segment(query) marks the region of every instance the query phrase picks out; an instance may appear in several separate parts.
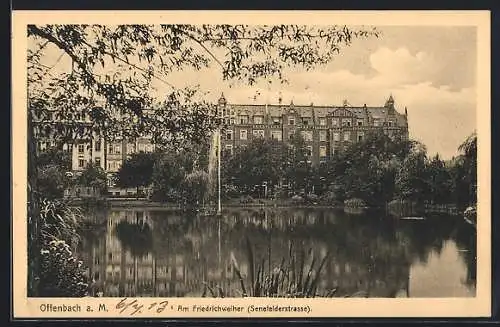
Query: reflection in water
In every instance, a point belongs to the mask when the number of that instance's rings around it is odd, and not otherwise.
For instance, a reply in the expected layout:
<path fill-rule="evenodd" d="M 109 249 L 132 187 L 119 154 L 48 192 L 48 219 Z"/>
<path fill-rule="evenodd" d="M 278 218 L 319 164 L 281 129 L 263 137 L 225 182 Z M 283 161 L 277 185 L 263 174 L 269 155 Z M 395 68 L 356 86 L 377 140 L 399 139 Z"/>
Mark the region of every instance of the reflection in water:
<path fill-rule="evenodd" d="M 106 213 L 103 231 L 84 235 L 80 253 L 94 280 L 92 293 L 102 292 L 106 297 L 127 296 L 152 296 L 165 297 L 202 296 L 206 286 L 223 290 L 224 296 L 243 296 L 239 272 L 247 286 L 257 271 L 264 267 L 269 272 L 288 262 L 299 267 L 298 262 L 302 257 L 305 272 L 309 271 L 312 262 L 304 260 L 310 254 L 315 257 L 311 271 L 314 279 L 318 273 L 316 294 L 325 294 L 336 289 L 336 296 L 399 297 L 454 297 L 475 296 L 475 234 L 457 218 L 442 217 L 419 221 L 396 221 L 374 212 L 358 215 L 350 215 L 331 209 L 226 209 L 221 218 L 203 217 L 173 211 L 148 211 L 137 209 L 112 210 Z M 329 253 L 321 270 L 314 268 Z M 253 260 L 249 260 L 247 239 L 251 246 Z"/>

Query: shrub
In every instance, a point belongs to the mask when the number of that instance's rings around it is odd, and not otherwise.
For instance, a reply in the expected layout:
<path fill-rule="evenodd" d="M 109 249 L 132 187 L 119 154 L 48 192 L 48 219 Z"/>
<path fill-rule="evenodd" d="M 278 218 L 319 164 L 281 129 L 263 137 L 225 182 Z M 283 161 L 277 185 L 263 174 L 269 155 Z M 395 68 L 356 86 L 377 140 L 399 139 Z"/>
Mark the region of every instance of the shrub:
<path fill-rule="evenodd" d="M 52 240 L 43 246 L 41 251 L 40 287 L 40 292 L 39 296 L 44 297 L 82 297 L 87 295 L 88 286 L 88 282 L 82 262 L 77 260 L 73 255 L 69 245 L 65 242 L 60 240 Z"/>

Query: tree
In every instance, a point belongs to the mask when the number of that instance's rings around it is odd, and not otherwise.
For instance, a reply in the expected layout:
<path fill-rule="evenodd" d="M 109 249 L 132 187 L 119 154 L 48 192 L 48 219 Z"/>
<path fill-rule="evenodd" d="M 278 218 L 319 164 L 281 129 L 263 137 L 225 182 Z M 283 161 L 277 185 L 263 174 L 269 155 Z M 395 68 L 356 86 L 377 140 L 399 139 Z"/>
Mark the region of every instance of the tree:
<path fill-rule="evenodd" d="M 463 159 L 462 163 L 464 168 L 467 174 L 463 177 L 465 182 L 469 185 L 469 190 L 468 194 L 469 200 L 469 204 L 473 204 L 477 203 L 477 133 L 473 132 L 458 148 L 463 154 Z"/>
<path fill-rule="evenodd" d="M 430 192 L 428 194 L 428 199 L 435 203 L 450 203 L 452 200 L 452 181 L 450 173 L 445 164 L 443 160 L 442 161 L 437 153 L 427 164 L 427 172 L 428 184 Z"/>
<path fill-rule="evenodd" d="M 233 155 L 229 156 L 224 168 L 223 173 L 224 183 L 227 185 L 234 185 L 247 194 L 253 192 L 256 185 L 260 186 L 267 184 L 268 190 L 279 183 L 283 175 L 282 169 L 283 155 L 285 145 L 281 142 L 273 139 L 269 140 L 262 138 L 255 138 L 245 147 L 237 148 Z M 262 196 L 261 186 L 256 191 Z"/>
<path fill-rule="evenodd" d="M 398 198 L 405 200 L 413 200 L 421 203 L 425 198 L 425 194 L 429 191 L 428 186 L 426 172 L 426 162 L 427 160 L 425 147 L 421 145 L 416 145 L 409 154 L 403 161 L 401 166 L 396 174 L 396 193 Z"/>
<path fill-rule="evenodd" d="M 39 212 L 37 193 L 35 130 L 34 119 L 51 109 L 57 109 L 57 122 L 42 122 L 37 124 L 37 133 L 65 142 L 70 142 L 76 138 L 90 138 L 96 134 L 108 141 L 118 135 L 132 138 L 142 134 L 151 134 L 155 143 L 169 143 L 180 142 L 186 139 L 193 141 L 203 140 L 218 123 L 213 105 L 197 99 L 197 89 L 192 87 L 180 88 L 174 86 L 167 76 L 174 70 L 200 69 L 214 65 L 219 66 L 224 79 L 244 81 L 251 85 L 261 78 L 275 76 L 284 81 L 284 67 L 298 65 L 307 69 L 330 62 L 345 46 L 349 46 L 353 39 L 379 36 L 376 30 L 355 29 L 344 26 L 320 27 L 289 25 L 263 26 L 230 25 L 64 25 L 29 25 L 27 33 L 29 40 L 28 59 L 28 184 L 31 191 L 28 210 L 29 238 L 29 294 L 37 294 L 36 279 L 39 231 L 37 223 Z M 43 65 L 41 59 L 48 48 L 57 49 L 72 60 L 72 66 L 68 71 L 56 76 L 52 75 L 51 68 Z M 173 89 L 165 98 L 158 98 L 157 93 L 151 86 L 153 78 Z M 89 117 L 90 121 L 84 125 L 77 120 L 83 115 Z"/>
<path fill-rule="evenodd" d="M 309 181 L 312 171 L 312 165 L 310 155 L 306 147 L 304 139 L 300 134 L 295 133 L 290 141 L 283 164 L 284 176 L 293 191 L 298 191 L 303 190 L 306 192 L 309 185 Z"/>
<path fill-rule="evenodd" d="M 80 185 L 94 188 L 100 191 L 101 195 L 107 191 L 107 179 L 105 171 L 98 165 L 92 162 L 90 162 L 85 169 L 77 179 L 78 184 Z"/>
<path fill-rule="evenodd" d="M 192 171 L 194 164 L 194 158 L 185 152 L 180 151 L 177 153 L 165 153 L 160 156 L 154 167 L 152 177 L 152 198 L 157 201 L 171 201 L 176 202 L 181 200 L 181 185 L 186 175 Z"/>
<path fill-rule="evenodd" d="M 118 186 L 127 188 L 130 187 L 137 187 L 137 196 L 139 196 L 139 188 L 151 184 L 154 167 L 158 154 L 152 153 L 139 152 L 131 155 L 131 157 L 126 160 L 117 172 L 117 182 Z"/>

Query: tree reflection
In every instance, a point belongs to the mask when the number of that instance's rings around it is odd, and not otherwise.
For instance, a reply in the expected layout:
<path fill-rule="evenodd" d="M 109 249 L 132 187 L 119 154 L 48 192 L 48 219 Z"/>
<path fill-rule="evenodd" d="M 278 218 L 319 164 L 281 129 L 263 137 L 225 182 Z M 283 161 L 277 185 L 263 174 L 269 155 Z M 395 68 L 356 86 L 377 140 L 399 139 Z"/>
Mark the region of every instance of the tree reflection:
<path fill-rule="evenodd" d="M 104 246 L 112 246 L 113 238 L 117 238 L 122 247 L 121 257 L 122 273 L 129 269 L 126 263 L 126 253 L 130 253 L 134 261 L 133 292 L 150 296 L 182 296 L 193 294 L 200 296 L 206 283 L 211 287 L 218 285 L 236 296 L 240 281 L 231 267 L 232 260 L 238 261 L 243 278 L 251 279 L 249 272 L 251 264 L 247 254 L 247 237 L 251 238 L 254 267 L 260 266 L 268 272 L 281 265 L 283 259 L 294 257 L 297 266 L 303 252 L 313 251 L 320 258 L 329 253 L 317 282 L 318 292 L 326 294 L 326 290 L 337 289 L 337 296 L 356 294 L 372 297 L 390 297 L 403 293 L 407 290 L 410 266 L 419 261 L 426 264 L 430 253 L 441 253 L 444 241 L 454 239 L 460 248 L 470 250 L 459 252 L 468 267 L 467 286 L 475 285 L 475 239 L 470 237 L 470 231 L 458 228 L 456 222 L 446 218 L 432 219 L 425 221 L 400 221 L 388 218 L 381 212 L 367 212 L 363 215 L 349 216 L 342 212 L 330 209 L 301 209 L 293 208 L 264 210 L 260 208 L 225 209 L 221 218 L 198 216 L 194 213 L 166 211 L 146 212 L 142 220 L 120 220 L 114 229 L 114 233 L 105 235 L 97 234 L 96 238 L 102 238 Z M 148 256 L 147 262 L 140 261 L 143 266 L 153 272 L 152 277 L 137 279 L 137 260 Z M 128 277 L 121 273 L 120 295 L 124 295 Z M 83 251 L 92 251 L 92 236 L 84 236 L 87 240 L 87 245 Z"/>

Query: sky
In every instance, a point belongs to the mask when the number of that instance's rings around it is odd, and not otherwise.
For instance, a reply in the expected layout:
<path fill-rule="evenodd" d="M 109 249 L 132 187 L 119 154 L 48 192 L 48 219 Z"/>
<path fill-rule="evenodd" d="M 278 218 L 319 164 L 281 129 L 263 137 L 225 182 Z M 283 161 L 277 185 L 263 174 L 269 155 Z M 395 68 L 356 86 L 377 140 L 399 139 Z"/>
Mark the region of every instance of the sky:
<path fill-rule="evenodd" d="M 199 84 L 202 89 L 208 92 L 205 99 L 215 102 L 223 92 L 229 104 L 270 103 L 277 103 L 280 95 L 286 105 L 292 101 L 298 105 L 341 105 L 345 99 L 353 106 L 382 106 L 391 93 L 396 101 L 396 109 L 403 114 L 405 106 L 408 112 L 410 137 L 425 144 L 429 155 L 439 153 L 442 158 L 447 159 L 458 154 L 457 147 L 476 129 L 476 77 L 477 63 L 476 28 L 464 26 L 445 27 L 441 26 L 383 26 L 377 28 L 381 33 L 380 38 L 360 39 L 354 40 L 351 46 L 342 49 L 340 54 L 329 64 L 310 71 L 295 69 L 288 69 L 285 76 L 290 83 L 283 85 L 274 81 L 269 82 L 264 80 L 253 86 L 238 84 L 230 84 L 222 80 L 221 70 L 217 66 L 200 72 L 186 71 L 168 76 L 168 81 L 177 86 L 183 86 L 187 84 Z M 158 83 L 154 87 L 165 88 L 165 93 L 171 91 L 164 84 Z M 52 62 L 60 57 L 54 53 Z M 57 65 L 65 65 L 64 58 Z"/>

